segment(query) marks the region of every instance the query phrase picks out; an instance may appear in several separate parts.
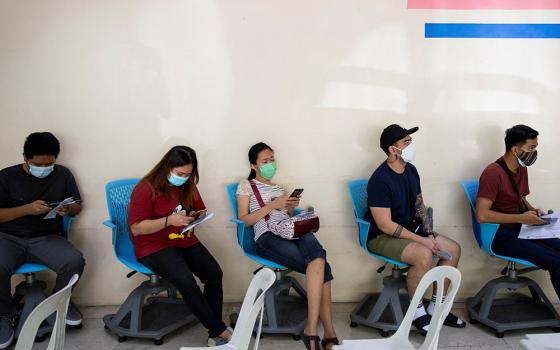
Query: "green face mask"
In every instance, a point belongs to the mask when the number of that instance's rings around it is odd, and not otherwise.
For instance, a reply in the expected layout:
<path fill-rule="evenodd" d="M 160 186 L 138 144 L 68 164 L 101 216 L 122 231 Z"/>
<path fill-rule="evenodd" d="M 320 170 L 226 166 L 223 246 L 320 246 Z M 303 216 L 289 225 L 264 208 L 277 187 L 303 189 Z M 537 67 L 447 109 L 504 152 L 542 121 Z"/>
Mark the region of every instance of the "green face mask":
<path fill-rule="evenodd" d="M 272 162 L 259 166 L 259 169 L 261 176 L 267 180 L 270 180 L 275 174 L 277 169 L 276 164 L 275 162 Z"/>

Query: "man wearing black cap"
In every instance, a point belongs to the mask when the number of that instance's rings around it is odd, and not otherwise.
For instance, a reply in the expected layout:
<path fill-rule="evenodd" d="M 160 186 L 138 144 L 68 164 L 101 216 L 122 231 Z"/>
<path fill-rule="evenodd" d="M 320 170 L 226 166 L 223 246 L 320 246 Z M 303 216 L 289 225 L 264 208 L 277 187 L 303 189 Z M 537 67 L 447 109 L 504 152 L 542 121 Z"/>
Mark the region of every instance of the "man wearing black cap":
<path fill-rule="evenodd" d="M 433 256 L 439 257 L 438 265 L 457 266 L 461 251 L 458 243 L 433 231 L 431 208 L 426 208 L 422 196 L 419 175 L 414 165 L 410 163 L 414 160 L 416 148 L 410 135 L 416 132 L 419 128 L 406 129 L 394 123 L 383 130 L 380 140 L 380 146 L 387 155 L 387 159 L 375 170 L 368 183 L 367 189 L 369 210 L 364 218 L 371 223 L 368 241 L 368 246 L 371 251 L 394 260 L 406 262 L 411 265 L 407 274 L 407 286 L 411 300 L 423 275 L 432 268 Z M 427 309 L 420 303 L 416 311 L 413 324 L 421 334 L 426 335 L 435 304 L 436 291 L 434 286 L 432 300 Z M 450 313 L 445 321 L 446 325 L 459 328 L 465 327 L 466 323 Z"/>

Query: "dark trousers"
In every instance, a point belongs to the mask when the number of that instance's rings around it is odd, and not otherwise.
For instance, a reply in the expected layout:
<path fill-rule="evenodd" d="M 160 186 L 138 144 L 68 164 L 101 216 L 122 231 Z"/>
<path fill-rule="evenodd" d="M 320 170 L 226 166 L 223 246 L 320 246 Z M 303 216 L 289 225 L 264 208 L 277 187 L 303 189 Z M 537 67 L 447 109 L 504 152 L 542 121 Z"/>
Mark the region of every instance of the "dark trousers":
<path fill-rule="evenodd" d="M 74 274 L 81 276 L 85 265 L 85 261 L 81 252 L 74 248 L 73 245 L 64 238 L 58 235 L 49 235 L 31 238 L 22 238 L 0 232 L 0 315 L 12 314 L 16 311 L 15 307 L 12 303 L 11 286 L 11 277 L 22 264 L 27 262 L 44 264 L 56 273 L 57 277 L 53 292 L 54 293 L 66 286 Z"/>
<path fill-rule="evenodd" d="M 222 284 L 222 270 L 215 259 L 200 242 L 188 248 L 169 247 L 138 260 L 176 287 L 193 313 L 208 330 L 210 337 L 218 337 L 226 328 L 222 318 L 223 291 Z M 201 292 L 193 275 L 196 275 L 204 285 L 204 292 Z"/>
<path fill-rule="evenodd" d="M 533 240 L 519 239 L 520 225 L 505 226 L 501 225 L 492 244 L 492 250 L 498 254 L 521 259 L 526 260 L 534 264 L 540 268 L 548 271 L 554 288 L 560 298 L 560 239 L 552 238 L 554 239 Z"/>

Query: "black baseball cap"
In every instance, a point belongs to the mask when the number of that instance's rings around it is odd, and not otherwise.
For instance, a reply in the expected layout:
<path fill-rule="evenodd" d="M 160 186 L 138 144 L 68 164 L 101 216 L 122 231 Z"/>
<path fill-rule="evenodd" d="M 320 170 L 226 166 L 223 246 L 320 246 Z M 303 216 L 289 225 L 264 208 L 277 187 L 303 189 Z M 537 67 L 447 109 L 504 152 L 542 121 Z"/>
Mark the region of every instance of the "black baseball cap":
<path fill-rule="evenodd" d="M 406 129 L 396 124 L 392 124 L 385 128 L 382 133 L 380 137 L 380 146 L 383 151 L 388 155 L 388 150 L 390 146 L 397 142 L 398 140 L 402 139 L 407 136 L 414 133 L 419 130 L 419 127 L 414 127 L 410 129 Z"/>

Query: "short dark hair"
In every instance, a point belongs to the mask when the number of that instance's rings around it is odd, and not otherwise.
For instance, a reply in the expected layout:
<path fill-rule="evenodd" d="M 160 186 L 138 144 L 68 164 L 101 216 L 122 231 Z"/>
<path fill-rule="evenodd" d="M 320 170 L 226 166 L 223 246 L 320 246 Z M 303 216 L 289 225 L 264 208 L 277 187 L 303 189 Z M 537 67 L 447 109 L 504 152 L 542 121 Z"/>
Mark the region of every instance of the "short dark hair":
<path fill-rule="evenodd" d="M 52 155 L 58 157 L 60 150 L 60 144 L 58 140 L 52 133 L 48 132 L 34 132 L 27 137 L 24 146 L 24 154 L 27 159 L 31 159 L 35 156 L 48 155 Z"/>
<path fill-rule="evenodd" d="M 525 144 L 528 140 L 537 138 L 539 134 L 537 131 L 528 126 L 524 125 L 516 125 L 506 130 L 505 139 L 504 138 L 506 148 L 506 152 L 510 150 L 514 146 L 519 146 Z"/>

